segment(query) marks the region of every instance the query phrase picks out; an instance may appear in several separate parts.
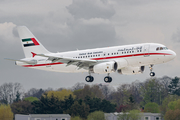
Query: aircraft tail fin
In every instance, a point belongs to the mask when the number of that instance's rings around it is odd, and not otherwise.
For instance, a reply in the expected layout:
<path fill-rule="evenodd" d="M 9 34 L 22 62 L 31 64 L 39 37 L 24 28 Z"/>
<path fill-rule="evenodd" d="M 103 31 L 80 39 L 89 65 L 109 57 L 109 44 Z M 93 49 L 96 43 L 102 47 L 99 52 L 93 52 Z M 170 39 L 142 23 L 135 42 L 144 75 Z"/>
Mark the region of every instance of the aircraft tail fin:
<path fill-rule="evenodd" d="M 42 54 L 51 53 L 36 39 L 38 38 L 34 38 L 36 37 L 30 32 L 28 28 L 24 26 L 21 26 L 17 28 L 19 35 L 22 45 L 24 52 L 26 58 L 34 57 L 35 55 L 34 53 L 38 54 Z"/>

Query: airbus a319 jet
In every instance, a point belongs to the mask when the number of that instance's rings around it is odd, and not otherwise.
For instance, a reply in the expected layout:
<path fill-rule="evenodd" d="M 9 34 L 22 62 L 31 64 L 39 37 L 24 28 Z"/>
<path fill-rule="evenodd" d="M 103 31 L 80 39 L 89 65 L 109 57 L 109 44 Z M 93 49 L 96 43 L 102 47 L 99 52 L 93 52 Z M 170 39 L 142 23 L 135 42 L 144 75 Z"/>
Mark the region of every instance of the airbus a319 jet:
<path fill-rule="evenodd" d="M 137 44 L 118 46 L 91 49 L 72 51 L 56 53 L 49 52 L 38 40 L 29 30 L 26 26 L 21 26 L 17 28 L 22 46 L 23 50 L 24 50 L 25 58 L 19 60 L 7 59 L 15 61 L 15 64 L 20 66 L 37 69 L 49 71 L 60 72 L 74 73 L 79 72 L 88 72 L 88 76 L 84 79 L 88 82 L 94 82 L 94 78 L 91 74 L 93 73 L 104 74 L 108 75 L 104 79 L 105 83 L 109 83 L 112 81 L 112 77 L 110 77 L 110 73 L 115 72 L 128 75 L 137 74 L 143 73 L 145 66 L 149 66 L 150 70 L 150 76 L 155 76 L 155 73 L 153 71 L 153 65 L 158 64 L 164 63 L 174 59 L 176 55 L 176 53 L 165 46 L 161 44 L 155 43 L 147 43 Z"/>

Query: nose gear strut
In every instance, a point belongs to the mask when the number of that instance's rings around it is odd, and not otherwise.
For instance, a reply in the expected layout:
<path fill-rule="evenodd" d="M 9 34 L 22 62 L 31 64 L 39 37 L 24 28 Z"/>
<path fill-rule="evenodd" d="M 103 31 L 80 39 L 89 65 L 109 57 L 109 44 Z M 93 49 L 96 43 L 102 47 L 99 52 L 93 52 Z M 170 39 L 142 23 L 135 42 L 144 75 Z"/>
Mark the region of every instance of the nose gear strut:
<path fill-rule="evenodd" d="M 150 71 L 150 75 L 151 77 L 155 76 L 155 72 L 152 72 L 153 68 L 153 65 L 150 65 L 149 67 Z"/>

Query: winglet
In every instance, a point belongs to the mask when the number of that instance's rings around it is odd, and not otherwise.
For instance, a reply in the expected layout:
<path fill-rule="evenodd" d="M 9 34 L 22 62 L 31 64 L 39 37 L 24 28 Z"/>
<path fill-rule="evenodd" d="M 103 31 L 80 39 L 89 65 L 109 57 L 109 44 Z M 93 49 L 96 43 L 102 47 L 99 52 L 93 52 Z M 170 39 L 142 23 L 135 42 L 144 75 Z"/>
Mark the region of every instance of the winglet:
<path fill-rule="evenodd" d="M 32 52 L 30 53 L 32 53 L 32 57 L 34 57 L 38 54 Z"/>

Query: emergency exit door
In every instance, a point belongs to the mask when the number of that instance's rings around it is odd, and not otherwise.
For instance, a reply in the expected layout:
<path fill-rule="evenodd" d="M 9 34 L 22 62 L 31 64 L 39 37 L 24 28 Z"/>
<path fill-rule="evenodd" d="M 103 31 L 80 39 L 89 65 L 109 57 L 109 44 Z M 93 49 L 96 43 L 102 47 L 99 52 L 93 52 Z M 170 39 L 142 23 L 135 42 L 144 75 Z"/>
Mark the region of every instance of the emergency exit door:
<path fill-rule="evenodd" d="M 145 45 L 144 48 L 144 57 L 148 57 L 149 55 L 149 51 L 150 45 Z"/>

